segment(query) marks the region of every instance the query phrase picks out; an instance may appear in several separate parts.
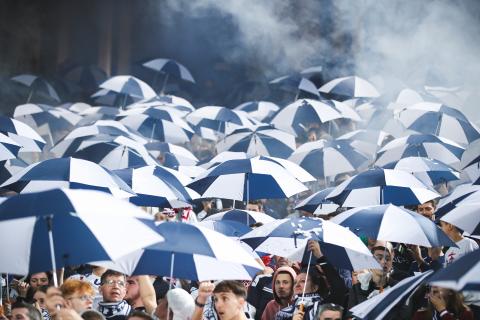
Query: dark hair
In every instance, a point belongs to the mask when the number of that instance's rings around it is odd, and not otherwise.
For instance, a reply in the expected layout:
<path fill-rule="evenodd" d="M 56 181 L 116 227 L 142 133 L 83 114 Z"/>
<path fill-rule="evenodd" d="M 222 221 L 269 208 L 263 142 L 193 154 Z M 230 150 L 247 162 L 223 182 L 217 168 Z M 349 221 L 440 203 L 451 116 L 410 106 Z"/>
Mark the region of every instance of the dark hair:
<path fill-rule="evenodd" d="M 102 274 L 101 279 L 101 284 L 103 285 L 107 279 L 108 277 L 113 276 L 120 276 L 124 277 L 124 281 L 126 281 L 126 275 L 120 272 L 114 270 L 108 269 Z"/>
<path fill-rule="evenodd" d="M 327 303 L 319 306 L 316 314 L 315 319 L 319 319 L 323 312 L 328 311 L 339 311 L 343 317 L 343 312 L 344 310 L 342 306 L 331 303 Z"/>
<path fill-rule="evenodd" d="M 323 273 L 320 272 L 316 267 L 312 265 L 309 269 L 307 274 L 307 269 L 308 268 L 304 267 L 296 274 L 306 273 L 311 285 L 316 285 L 318 289 L 315 293 L 321 294 L 320 295 L 325 298 L 328 295 L 330 291 L 330 287 L 328 282 L 326 278 Z"/>
<path fill-rule="evenodd" d="M 415 205 L 415 210 L 421 205 L 429 203 L 431 203 L 434 208 L 434 210 L 437 206 L 437 200 L 435 199 L 431 199 L 433 200 L 430 200 L 416 206 Z"/>
<path fill-rule="evenodd" d="M 242 282 L 238 281 L 230 280 L 224 280 L 217 284 L 214 289 L 212 293 L 230 292 L 234 293 L 237 297 L 241 297 L 246 299 L 247 295 L 247 293 L 245 287 Z"/>
<path fill-rule="evenodd" d="M 447 290 L 449 293 L 448 297 L 445 301 L 446 303 L 446 308 L 447 310 L 455 315 L 455 317 L 459 317 L 465 310 L 469 310 L 469 309 L 463 302 L 463 296 L 459 293 L 455 291 L 450 289 L 442 288 L 443 290 Z M 427 314 L 429 317 L 429 319 L 432 318 L 434 309 L 432 303 L 429 303 L 427 309 Z M 431 286 L 430 289 L 431 291 Z"/>
<path fill-rule="evenodd" d="M 43 318 L 40 312 L 31 304 L 26 303 L 22 302 L 15 302 L 14 304 L 13 302 L 11 309 L 23 308 L 27 309 L 28 313 L 28 318 L 29 316 L 30 320 L 43 320 Z"/>
<path fill-rule="evenodd" d="M 144 312 L 143 311 L 135 310 L 128 315 L 126 319 L 128 320 L 129 319 L 132 317 L 137 317 L 141 318 L 145 320 L 153 320 L 153 318 L 151 316 Z"/>
<path fill-rule="evenodd" d="M 81 317 L 86 320 L 105 320 L 105 318 L 103 315 L 103 314 L 96 310 L 91 309 L 89 310 L 84 310 L 86 311 L 82 312 Z"/>

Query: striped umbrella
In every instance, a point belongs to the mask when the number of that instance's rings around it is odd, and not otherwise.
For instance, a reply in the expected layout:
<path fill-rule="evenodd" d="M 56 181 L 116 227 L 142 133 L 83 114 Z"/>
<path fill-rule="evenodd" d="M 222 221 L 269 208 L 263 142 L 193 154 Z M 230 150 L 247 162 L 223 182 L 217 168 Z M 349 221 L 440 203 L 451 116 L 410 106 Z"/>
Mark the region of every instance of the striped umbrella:
<path fill-rule="evenodd" d="M 172 108 L 185 115 L 195 110 L 194 106 L 187 100 L 181 97 L 176 96 L 172 95 L 160 95 L 149 99 L 145 99 L 137 102 L 128 106 L 129 109 L 133 108 L 154 107 L 167 107 Z"/>
<path fill-rule="evenodd" d="M 26 103 L 29 103 L 35 93 L 43 92 L 47 94 L 49 97 L 58 102 L 61 101 L 55 89 L 43 78 L 38 76 L 27 74 L 21 74 L 10 79 L 25 86 L 30 88 L 30 92 L 28 97 Z"/>
<path fill-rule="evenodd" d="M 291 92 L 295 93 L 295 100 L 297 100 L 299 96 L 305 93 L 312 96 L 319 98 L 320 97 L 316 88 L 315 84 L 306 78 L 299 75 L 286 75 L 288 76 L 283 76 L 270 81 L 270 85 L 275 88 L 278 88 L 284 91 Z"/>
<path fill-rule="evenodd" d="M 433 285 L 448 288 L 458 291 L 462 291 L 466 290 L 471 291 L 480 291 L 480 277 L 477 276 L 480 274 L 480 250 L 476 250 L 465 255 L 443 269 L 438 270 L 428 281 Z"/>
<path fill-rule="evenodd" d="M 222 212 L 211 215 L 205 218 L 204 221 L 210 221 L 208 220 L 219 221 L 232 221 L 244 224 L 245 225 L 259 223 L 259 222 L 265 224 L 274 221 L 275 219 L 271 217 L 264 213 L 260 212 L 244 210 L 236 209 L 226 211 Z"/>
<path fill-rule="evenodd" d="M 236 110 L 240 110 L 248 113 L 252 117 L 260 121 L 264 121 L 271 118 L 280 108 L 279 106 L 271 102 L 267 101 L 252 101 L 246 102 L 241 104 L 234 108 Z"/>
<path fill-rule="evenodd" d="M 118 75 L 111 78 L 102 83 L 99 87 L 108 90 L 119 93 L 123 95 L 123 100 L 122 107 L 126 107 L 126 100 L 128 96 L 130 96 L 141 99 L 154 97 L 156 94 L 154 90 L 146 83 L 139 79 L 132 76 L 124 75 Z"/>
<path fill-rule="evenodd" d="M 472 181 L 476 181 L 480 176 L 480 139 L 478 139 L 469 144 L 466 148 L 464 153 L 462 154 L 460 166 Z"/>
<path fill-rule="evenodd" d="M 315 215 L 327 215 L 336 211 L 339 205 L 330 200 L 327 200 L 326 197 L 331 193 L 334 188 L 330 187 L 319 191 L 306 198 L 299 203 L 295 208 L 295 210 L 300 210 L 305 211 L 311 213 Z"/>
<path fill-rule="evenodd" d="M 16 158 L 21 147 L 19 144 L 7 136 L 7 135 L 0 133 L 0 161 L 3 161 Z"/>
<path fill-rule="evenodd" d="M 376 88 L 370 83 L 364 79 L 356 76 L 350 76 L 348 77 L 336 78 L 325 84 L 319 88 L 319 92 L 328 94 L 332 94 L 345 97 L 352 98 L 375 98 L 380 96 L 380 95 Z"/>
<path fill-rule="evenodd" d="M 167 59 L 157 58 L 144 63 L 142 65 L 147 68 L 155 71 L 159 73 L 165 74 L 165 75 L 161 91 L 163 93 L 166 87 L 169 77 L 173 77 L 179 79 L 190 82 L 195 83 L 195 81 L 189 70 L 183 65 L 176 61 L 171 59 Z M 157 79 L 157 74 L 154 80 L 154 84 Z"/>
<path fill-rule="evenodd" d="M 439 194 L 431 190 L 411 174 L 403 171 L 387 169 L 373 168 L 358 174 L 348 179 L 335 188 L 326 198 L 344 207 L 356 207 L 391 203 L 397 205 L 417 205 L 439 197 Z"/>
<path fill-rule="evenodd" d="M 337 138 L 337 140 L 344 140 L 348 141 L 350 145 L 367 155 L 370 155 L 374 158 L 378 149 L 382 147 L 385 143 L 394 138 L 390 134 L 384 131 L 379 130 L 365 129 L 361 129 L 346 133 Z"/>
<path fill-rule="evenodd" d="M 473 236 L 480 237 L 480 216 L 479 212 L 480 202 L 480 193 L 476 193 L 466 198 L 459 203 L 457 203 L 456 207 L 440 218 L 441 221 L 447 222 L 459 228 Z"/>
<path fill-rule="evenodd" d="M 174 144 L 163 142 L 152 142 L 145 144 L 146 149 L 157 159 L 162 158 L 164 166 L 176 169 L 180 165 L 192 166 L 196 165 L 199 161 L 197 157 L 189 150 L 183 147 Z"/>
<path fill-rule="evenodd" d="M 7 117 L 0 115 L 0 133 L 1 133 L 7 136 L 18 144 L 23 147 L 18 152 L 41 152 L 46 143 L 44 139 L 32 128 L 26 124 L 20 121 Z"/>
<path fill-rule="evenodd" d="M 480 185 L 463 184 L 457 186 L 450 194 L 440 199 L 437 208 L 435 212 L 436 217 L 439 218 L 443 216 L 449 212 L 456 207 L 458 203 L 472 195 L 476 193 L 480 189 Z"/>

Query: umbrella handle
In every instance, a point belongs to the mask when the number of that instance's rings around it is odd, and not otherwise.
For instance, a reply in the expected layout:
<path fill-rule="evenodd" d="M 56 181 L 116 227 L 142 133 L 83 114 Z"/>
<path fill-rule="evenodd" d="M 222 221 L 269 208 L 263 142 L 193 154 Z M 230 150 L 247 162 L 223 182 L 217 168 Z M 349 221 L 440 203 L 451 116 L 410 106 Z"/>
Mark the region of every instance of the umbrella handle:
<path fill-rule="evenodd" d="M 46 219 L 48 231 L 49 243 L 51 256 L 53 280 L 55 288 L 56 287 L 58 287 L 58 282 L 56 268 L 56 264 L 54 246 L 52 228 L 52 216 L 47 216 Z"/>
<path fill-rule="evenodd" d="M 312 255 L 312 251 L 310 251 L 308 263 L 307 267 L 306 276 L 306 280 L 304 284 L 304 286 L 302 292 L 301 306 L 303 306 L 304 297 L 306 288 L 306 284 L 308 280 L 308 278 L 310 266 Z"/>

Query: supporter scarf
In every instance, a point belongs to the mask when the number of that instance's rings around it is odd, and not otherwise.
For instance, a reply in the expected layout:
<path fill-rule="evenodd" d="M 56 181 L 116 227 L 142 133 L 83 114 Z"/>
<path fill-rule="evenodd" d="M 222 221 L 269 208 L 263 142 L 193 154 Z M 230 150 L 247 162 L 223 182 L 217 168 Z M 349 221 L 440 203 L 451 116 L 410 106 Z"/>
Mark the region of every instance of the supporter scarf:
<path fill-rule="evenodd" d="M 124 300 L 120 301 L 122 302 L 115 302 L 111 303 L 103 302 L 99 302 L 98 311 L 102 313 L 107 319 L 118 315 L 127 316 L 131 311 L 131 306 Z"/>
<path fill-rule="evenodd" d="M 297 297 L 292 305 L 282 309 L 276 314 L 276 320 L 285 320 L 292 319 L 293 315 L 298 307 L 302 302 L 301 296 Z M 324 299 L 317 293 L 312 293 L 310 294 L 305 294 L 303 301 L 304 307 L 305 315 L 304 319 L 309 319 L 308 315 L 312 310 L 317 302 L 320 302 Z"/>

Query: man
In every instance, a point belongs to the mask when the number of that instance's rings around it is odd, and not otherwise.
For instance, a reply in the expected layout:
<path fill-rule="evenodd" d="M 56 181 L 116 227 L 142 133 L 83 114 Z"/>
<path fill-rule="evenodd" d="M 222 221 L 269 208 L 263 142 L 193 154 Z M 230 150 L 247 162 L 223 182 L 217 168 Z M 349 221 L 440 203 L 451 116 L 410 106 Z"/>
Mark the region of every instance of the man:
<path fill-rule="evenodd" d="M 433 221 L 435 221 L 436 202 L 435 200 L 431 200 L 421 204 L 417 205 L 416 212 L 429 219 Z"/>
<path fill-rule="evenodd" d="M 126 291 L 125 300 L 132 306 L 134 310 L 139 311 L 145 311 L 145 309 L 140 293 L 140 287 L 138 281 L 139 276 L 131 276 L 127 278 L 126 285 Z"/>
<path fill-rule="evenodd" d="M 99 288 L 103 301 L 99 302 L 98 310 L 104 315 L 106 319 L 113 320 L 125 320 L 133 308 L 124 299 L 126 295 L 126 276 L 122 273 L 111 270 L 107 270 L 101 277 L 101 284 Z"/>
<path fill-rule="evenodd" d="M 472 251 L 479 249 L 478 244 L 474 240 L 467 238 L 463 237 L 462 234 L 457 227 L 451 224 L 444 221 L 440 220 L 440 224 L 441 228 L 450 239 L 455 242 L 457 247 L 450 247 L 445 253 L 445 258 L 444 265 L 445 267 L 452 263 L 464 255 Z"/>
<path fill-rule="evenodd" d="M 324 304 L 319 307 L 316 319 L 319 320 L 342 320 L 343 314 L 343 309 L 341 306 L 334 304 Z"/>
<path fill-rule="evenodd" d="M 274 299 L 267 303 L 267 304 L 261 318 L 263 320 L 274 320 L 277 312 L 286 307 L 292 303 L 294 281 L 296 277 L 296 272 L 292 268 L 287 266 L 284 266 L 277 269 L 274 274 L 272 287 Z"/>
<path fill-rule="evenodd" d="M 13 320 L 43 320 L 41 314 L 33 305 L 21 302 L 17 302 L 12 305 L 11 318 Z"/>
<path fill-rule="evenodd" d="M 215 305 L 215 309 L 218 316 L 220 320 L 247 320 L 246 316 L 244 312 L 244 307 L 246 300 L 247 293 L 245 288 L 241 282 L 229 280 L 226 280 L 221 282 L 216 285 L 213 291 L 213 300 Z"/>

